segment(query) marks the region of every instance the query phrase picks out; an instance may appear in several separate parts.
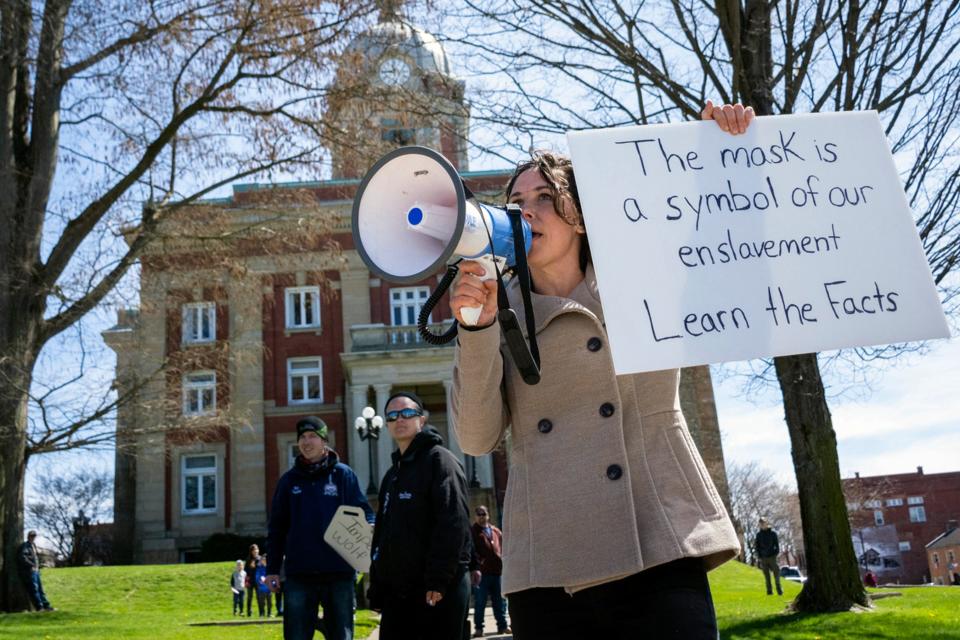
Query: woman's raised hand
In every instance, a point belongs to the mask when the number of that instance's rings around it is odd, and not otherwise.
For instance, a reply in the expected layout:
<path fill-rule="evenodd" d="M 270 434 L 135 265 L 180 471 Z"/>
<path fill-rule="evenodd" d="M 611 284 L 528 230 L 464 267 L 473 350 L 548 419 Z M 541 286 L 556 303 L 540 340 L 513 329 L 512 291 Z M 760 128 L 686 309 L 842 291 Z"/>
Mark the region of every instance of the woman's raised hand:
<path fill-rule="evenodd" d="M 744 107 L 741 103 L 733 104 L 715 105 L 709 99 L 701 113 L 701 120 L 715 120 L 721 129 L 734 135 L 741 134 L 745 132 L 755 117 L 755 113 L 753 107 Z"/>
<path fill-rule="evenodd" d="M 482 307 L 479 318 L 475 326 L 479 328 L 489 326 L 494 322 L 497 312 L 497 291 L 498 285 L 496 279 L 480 280 L 486 271 L 482 265 L 474 261 L 465 260 L 458 264 L 459 274 L 453 286 L 450 296 L 450 305 L 451 311 L 460 324 L 464 326 L 472 326 L 464 322 L 461 311 L 464 307 Z"/>

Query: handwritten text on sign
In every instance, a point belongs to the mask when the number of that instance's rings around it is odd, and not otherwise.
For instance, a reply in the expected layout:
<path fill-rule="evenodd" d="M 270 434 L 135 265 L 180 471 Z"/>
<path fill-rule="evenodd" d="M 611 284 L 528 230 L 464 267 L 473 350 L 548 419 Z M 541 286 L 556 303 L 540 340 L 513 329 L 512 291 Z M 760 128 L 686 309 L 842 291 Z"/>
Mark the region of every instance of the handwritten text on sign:
<path fill-rule="evenodd" d="M 941 306 L 877 113 L 864 112 L 757 118 L 745 135 L 731 137 L 711 122 L 645 126 L 568 133 L 568 137 L 617 373 L 622 374 L 700 364 L 950 336 Z"/>
<path fill-rule="evenodd" d="M 372 526 L 366 521 L 364 512 L 360 508 L 341 505 L 336 512 L 323 536 L 324 541 L 329 545 L 356 570 L 362 572 L 368 572 L 371 560 L 370 553 L 372 538 Z"/>

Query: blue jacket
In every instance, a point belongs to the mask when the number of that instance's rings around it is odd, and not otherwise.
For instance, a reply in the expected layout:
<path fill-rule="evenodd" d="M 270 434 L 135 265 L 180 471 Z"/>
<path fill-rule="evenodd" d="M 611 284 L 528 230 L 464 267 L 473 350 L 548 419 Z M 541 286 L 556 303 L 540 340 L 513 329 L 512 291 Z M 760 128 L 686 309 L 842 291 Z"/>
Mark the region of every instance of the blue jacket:
<path fill-rule="evenodd" d="M 266 567 L 258 564 L 255 574 L 255 581 L 254 581 L 259 592 L 264 593 L 269 593 L 270 591 L 269 585 L 264 582 L 264 578 L 268 575 Z"/>
<path fill-rule="evenodd" d="M 298 456 L 293 467 L 280 478 L 272 500 L 267 541 L 268 556 L 267 575 L 279 574 L 282 563 L 287 576 L 333 574 L 354 575 L 354 569 L 322 539 L 339 505 L 346 505 L 362 508 L 371 523 L 374 515 L 352 469 L 339 461 L 336 453 L 329 449 L 326 457 L 318 463 L 310 464 L 302 456 Z"/>

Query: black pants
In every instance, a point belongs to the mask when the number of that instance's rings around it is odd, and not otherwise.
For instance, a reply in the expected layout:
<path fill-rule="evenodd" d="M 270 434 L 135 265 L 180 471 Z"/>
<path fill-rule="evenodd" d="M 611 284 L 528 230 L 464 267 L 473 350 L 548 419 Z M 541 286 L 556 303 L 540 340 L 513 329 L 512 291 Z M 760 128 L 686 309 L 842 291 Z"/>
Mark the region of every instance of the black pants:
<path fill-rule="evenodd" d="M 510 617 L 515 640 L 616 638 L 635 640 L 650 639 L 717 640 L 718 634 L 715 614 L 705 569 L 700 559 L 688 558 L 661 565 L 617 581 L 579 591 L 571 596 L 561 588 L 537 588 L 509 594 Z"/>
<path fill-rule="evenodd" d="M 427 605 L 425 601 L 426 592 L 407 598 L 399 598 L 386 594 L 383 605 L 379 637 L 383 640 L 461 640 L 467 614 L 470 591 L 469 574 L 464 572 L 444 594 L 440 602 L 432 607 Z"/>

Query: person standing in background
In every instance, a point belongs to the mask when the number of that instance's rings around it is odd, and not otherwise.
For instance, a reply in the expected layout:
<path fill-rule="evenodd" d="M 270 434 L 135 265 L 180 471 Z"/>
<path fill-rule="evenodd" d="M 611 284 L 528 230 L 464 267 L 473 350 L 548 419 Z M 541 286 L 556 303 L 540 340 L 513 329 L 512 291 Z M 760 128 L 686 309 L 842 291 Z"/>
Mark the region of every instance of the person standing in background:
<path fill-rule="evenodd" d="M 246 597 L 246 609 L 248 618 L 252 616 L 252 602 L 256 596 L 257 590 L 255 579 L 256 572 L 259 561 L 259 547 L 255 544 L 251 544 L 249 548 L 244 568 L 246 577 L 245 583 Z"/>
<path fill-rule="evenodd" d="M 755 547 L 765 579 L 767 595 L 772 595 L 771 572 L 774 576 L 777 594 L 782 596 L 782 590 L 780 580 L 780 574 L 777 559 L 779 555 L 779 541 L 776 533 L 765 518 L 761 517 L 759 521 L 760 529 L 755 536 Z"/>
<path fill-rule="evenodd" d="M 241 559 L 237 559 L 235 570 L 232 574 L 230 581 L 233 600 L 233 615 L 243 615 L 243 602 L 246 577 L 246 573 L 244 569 L 244 561 Z"/>
<path fill-rule="evenodd" d="M 21 579 L 27 590 L 34 608 L 39 611 L 54 611 L 46 597 L 43 588 L 40 573 L 40 563 L 39 554 L 35 542 L 37 535 L 36 531 L 30 530 L 27 539 L 20 547 L 18 557 L 19 570 Z"/>
<path fill-rule="evenodd" d="M 399 448 L 393 454 L 393 463 L 381 482 L 371 553 L 371 583 L 368 595 L 372 609 L 382 611 L 380 640 L 456 640 L 463 634 L 469 605 L 470 579 L 468 568 L 473 554 L 467 498 L 467 484 L 463 468 L 451 452 L 443 446 L 443 438 L 427 425 L 423 403 L 414 393 L 397 392 L 387 400 L 384 416 L 390 433 Z"/>
<path fill-rule="evenodd" d="M 474 637 L 482 637 L 486 602 L 489 596 L 499 634 L 510 632 L 506 617 L 506 604 L 501 592 L 501 576 L 503 567 L 502 556 L 502 531 L 491 523 L 487 506 L 480 506 L 475 509 L 476 520 L 471 528 L 474 547 L 479 560 L 480 582 L 474 588 Z"/>
<path fill-rule="evenodd" d="M 291 469 L 280 478 L 273 496 L 268 527 L 266 585 L 275 593 L 280 590 L 280 571 L 284 571 L 283 631 L 285 640 L 311 640 L 315 634 L 319 607 L 323 609 L 324 633 L 327 640 L 353 640 L 354 589 L 355 569 L 322 539 L 339 507 L 344 505 L 362 509 L 370 523 L 373 519 L 373 512 L 352 469 L 340 461 L 336 452 L 329 447 L 328 427 L 319 417 L 309 416 L 298 421 L 296 428 L 300 453 Z"/>

